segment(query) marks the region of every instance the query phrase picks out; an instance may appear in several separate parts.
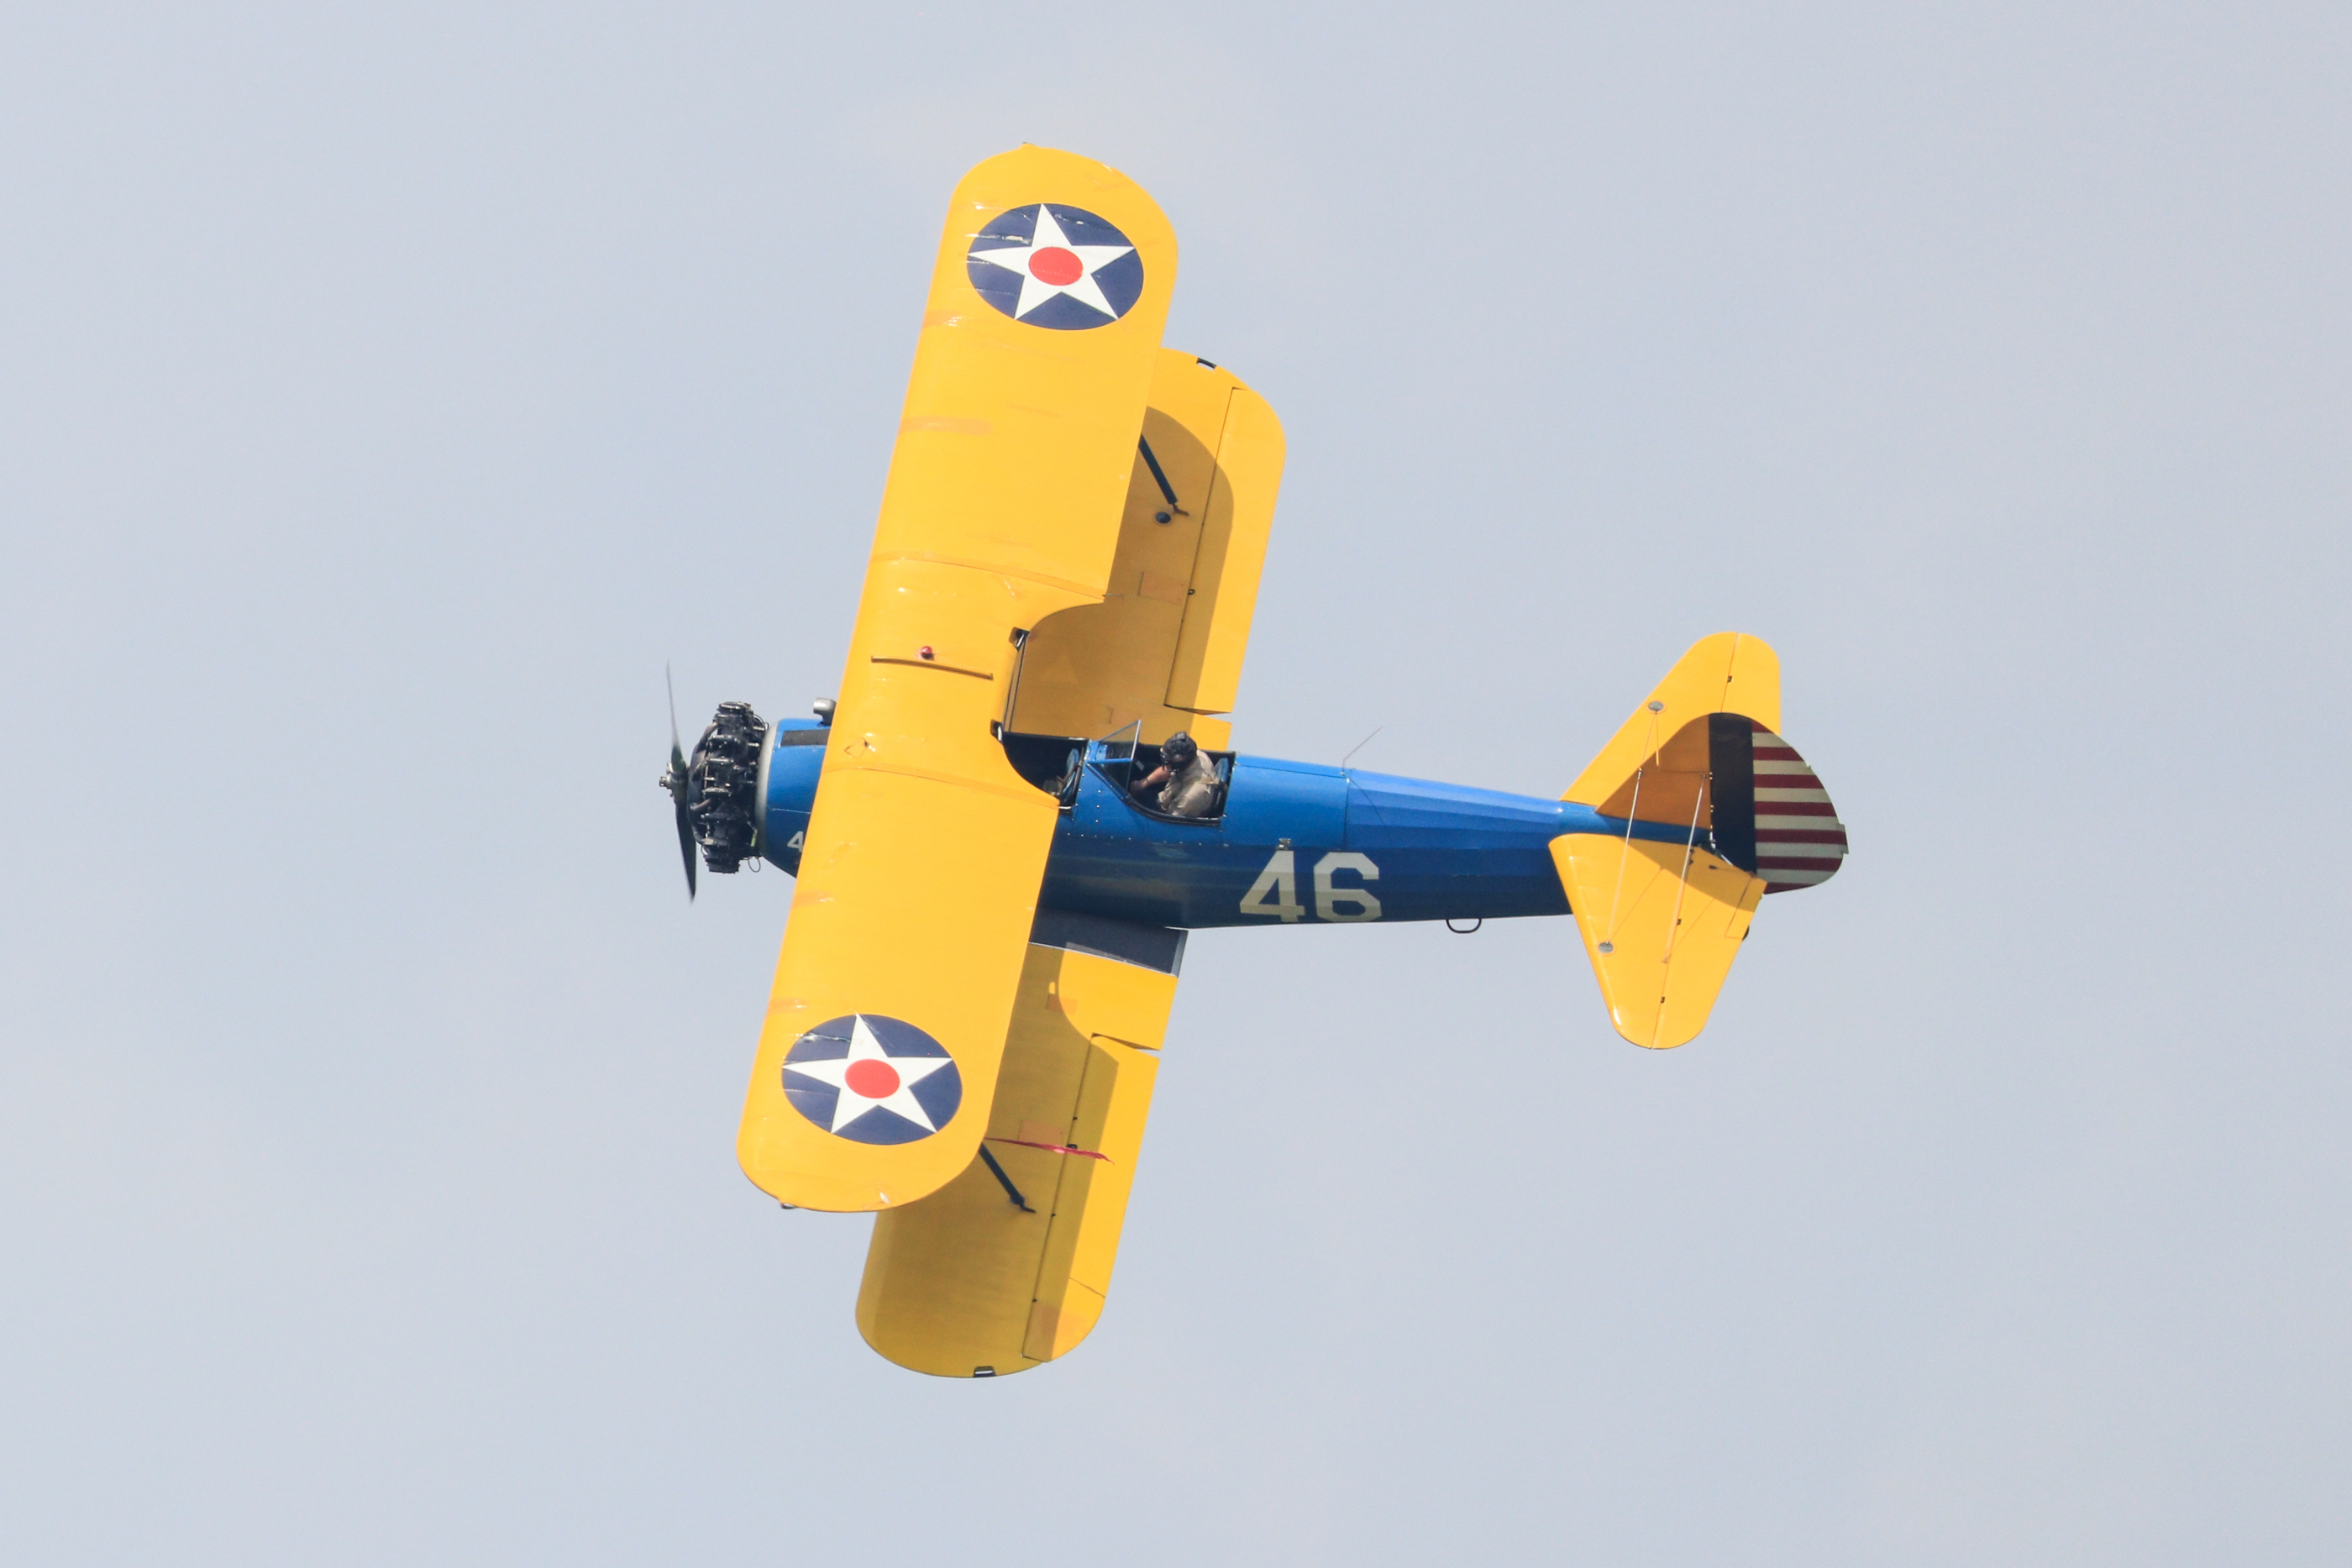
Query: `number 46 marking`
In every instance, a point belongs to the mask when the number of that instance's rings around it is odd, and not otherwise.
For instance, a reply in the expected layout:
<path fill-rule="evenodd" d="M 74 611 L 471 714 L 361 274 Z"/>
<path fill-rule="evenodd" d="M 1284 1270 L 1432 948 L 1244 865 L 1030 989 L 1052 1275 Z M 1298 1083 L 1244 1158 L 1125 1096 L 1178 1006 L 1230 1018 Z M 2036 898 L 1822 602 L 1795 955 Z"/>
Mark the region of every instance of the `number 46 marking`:
<path fill-rule="evenodd" d="M 1366 883 L 1380 878 L 1379 867 L 1364 853 L 1333 851 L 1317 862 L 1313 873 L 1316 919 L 1337 923 L 1378 920 L 1382 907 L 1369 888 L 1352 885 L 1334 886 L 1333 873 L 1348 870 L 1358 873 Z M 1306 912 L 1297 898 L 1297 877 L 1295 852 L 1287 848 L 1276 851 L 1238 905 L 1244 915 L 1276 918 L 1287 923 L 1299 921 Z"/>

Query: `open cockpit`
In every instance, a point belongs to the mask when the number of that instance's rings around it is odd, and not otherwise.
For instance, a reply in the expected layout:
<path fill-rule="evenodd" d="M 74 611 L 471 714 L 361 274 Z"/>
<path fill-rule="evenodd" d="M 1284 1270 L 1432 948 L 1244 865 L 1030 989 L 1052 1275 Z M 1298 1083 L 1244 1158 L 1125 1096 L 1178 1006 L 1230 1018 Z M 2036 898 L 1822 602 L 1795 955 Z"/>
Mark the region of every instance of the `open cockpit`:
<path fill-rule="evenodd" d="M 1235 753 L 1201 749 L 1199 755 L 1215 782 L 1204 809 L 1187 813 L 1162 810 L 1155 789 L 1139 795 L 1136 786 L 1150 777 L 1159 760 L 1157 746 L 1140 741 L 1140 720 L 1101 738 L 1003 732 L 1001 737 L 1008 761 L 1028 783 L 1057 798 L 1065 813 L 1073 809 L 1089 773 L 1137 814 L 1154 821 L 1182 826 L 1215 826 L 1224 815 Z"/>

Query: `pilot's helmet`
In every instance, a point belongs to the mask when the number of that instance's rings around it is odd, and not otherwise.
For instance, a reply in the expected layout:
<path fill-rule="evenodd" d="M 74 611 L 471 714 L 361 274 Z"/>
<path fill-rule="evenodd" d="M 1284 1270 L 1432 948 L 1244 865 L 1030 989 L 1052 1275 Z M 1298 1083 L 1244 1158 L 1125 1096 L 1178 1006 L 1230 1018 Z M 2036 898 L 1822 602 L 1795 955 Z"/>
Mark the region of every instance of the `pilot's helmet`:
<path fill-rule="evenodd" d="M 1197 743 L 1186 733 L 1180 730 L 1170 737 L 1160 745 L 1160 753 L 1163 763 L 1172 769 L 1180 769 L 1189 765 L 1196 757 L 1198 750 Z"/>

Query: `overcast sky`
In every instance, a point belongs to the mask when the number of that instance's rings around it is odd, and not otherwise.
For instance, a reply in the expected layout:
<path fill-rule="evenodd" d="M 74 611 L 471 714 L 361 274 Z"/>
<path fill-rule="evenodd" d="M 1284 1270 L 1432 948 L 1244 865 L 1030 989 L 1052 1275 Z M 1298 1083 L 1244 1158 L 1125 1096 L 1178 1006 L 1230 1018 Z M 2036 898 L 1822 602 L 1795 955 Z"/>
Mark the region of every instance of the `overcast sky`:
<path fill-rule="evenodd" d="M 830 1563 L 2340 1564 L 2352 1552 L 2352 1076 L 2343 1002 L 2352 14 L 2341 5 L 2047 4 L 1447 7 L 18 5 L 0 50 L 0 1554 L 20 1563 Z M 1192 942 L 1108 1314 L 1066 1361 L 991 1385 L 927 1380 L 867 1352 L 851 1314 L 869 1221 L 778 1210 L 736 1168 L 733 1134 L 791 887 L 780 873 L 709 879 L 688 907 L 663 797 L 665 660 L 692 725 L 724 697 L 793 715 L 837 682 L 946 196 L 969 164 L 1026 140 L 1102 158 L 1154 193 L 1182 245 L 1169 342 L 1233 367 L 1281 413 L 1290 455 L 1234 735 L 1251 751 L 1360 766 L 1555 796 L 1690 641 L 1738 628 L 1780 651 L 1787 728 L 1839 801 L 1855 856 L 1828 887 L 1769 902 L 1703 1037 L 1655 1056 L 1612 1034 L 1569 921 L 1212 932 Z"/>

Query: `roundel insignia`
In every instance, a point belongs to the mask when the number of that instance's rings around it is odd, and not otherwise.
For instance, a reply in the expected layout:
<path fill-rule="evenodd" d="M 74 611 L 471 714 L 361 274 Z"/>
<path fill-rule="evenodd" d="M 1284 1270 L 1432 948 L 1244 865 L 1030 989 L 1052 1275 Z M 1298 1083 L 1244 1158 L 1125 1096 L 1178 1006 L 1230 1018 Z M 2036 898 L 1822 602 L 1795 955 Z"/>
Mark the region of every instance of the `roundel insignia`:
<path fill-rule="evenodd" d="M 999 213 L 972 240 L 968 255 L 968 271 L 973 287 L 994 308 L 1026 324 L 1061 330 L 1087 329 L 1116 321 L 1130 310 L 1141 294 L 1144 274 L 1139 254 L 1120 231 L 1097 214 L 1060 204 L 1040 203 Z"/>
<path fill-rule="evenodd" d="M 961 1100 L 961 1074 L 950 1053 L 931 1036 L 906 1022 L 879 1015 L 855 1014 L 828 1020 L 805 1031 L 789 1051 L 782 1068 L 782 1085 L 793 1106 L 815 1125 L 839 1137 L 869 1145 L 902 1145 L 929 1136 L 954 1116 Z"/>

